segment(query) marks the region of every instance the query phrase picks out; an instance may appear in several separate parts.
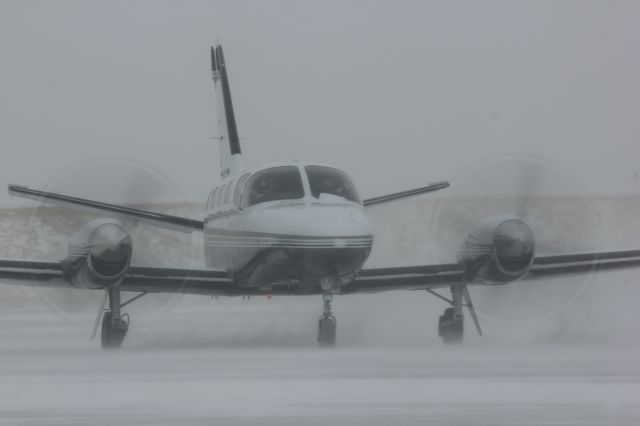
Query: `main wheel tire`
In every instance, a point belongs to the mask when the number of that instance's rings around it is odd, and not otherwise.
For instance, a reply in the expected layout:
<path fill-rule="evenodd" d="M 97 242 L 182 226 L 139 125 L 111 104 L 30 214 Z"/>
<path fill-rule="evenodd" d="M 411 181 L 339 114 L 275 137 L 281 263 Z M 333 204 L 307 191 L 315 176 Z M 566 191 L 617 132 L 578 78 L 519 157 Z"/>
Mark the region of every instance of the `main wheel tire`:
<path fill-rule="evenodd" d="M 335 317 L 331 316 L 321 317 L 318 324 L 318 343 L 320 347 L 334 347 L 336 343 L 336 339 L 337 323 Z"/>
<path fill-rule="evenodd" d="M 104 313 L 102 320 L 101 338 L 102 348 L 105 349 L 116 349 L 120 348 L 126 335 L 128 328 L 127 324 L 123 322 L 118 326 L 114 326 L 112 314 L 111 310 Z"/>
<path fill-rule="evenodd" d="M 439 317 L 438 328 L 438 335 L 442 338 L 443 342 L 448 344 L 453 343 L 458 343 L 462 342 L 464 333 L 464 323 L 462 318 L 455 318 L 455 308 L 447 308 L 443 314 Z"/>
<path fill-rule="evenodd" d="M 456 309 L 452 308 L 447 308 L 444 312 L 439 318 L 438 325 L 438 336 L 442 338 L 446 331 L 445 329 L 448 323 L 449 324 L 453 319 L 454 314 Z"/>

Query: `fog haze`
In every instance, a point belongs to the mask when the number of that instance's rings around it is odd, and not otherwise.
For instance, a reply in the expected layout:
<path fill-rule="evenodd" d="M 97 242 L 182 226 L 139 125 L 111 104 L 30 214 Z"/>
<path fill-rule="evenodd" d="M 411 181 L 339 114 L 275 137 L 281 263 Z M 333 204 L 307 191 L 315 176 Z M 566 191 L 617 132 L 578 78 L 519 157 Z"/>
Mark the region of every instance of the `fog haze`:
<path fill-rule="evenodd" d="M 640 58 L 638 54 L 640 3 L 632 1 L 386 1 L 0 1 L 0 237 L 0 258 L 59 260 L 66 252 L 69 234 L 91 215 L 8 197 L 4 184 L 15 183 L 108 201 L 133 203 L 182 216 L 198 216 L 210 189 L 219 182 L 216 113 L 208 47 L 218 41 L 224 46 L 241 142 L 247 164 L 299 159 L 332 164 L 351 173 L 364 199 L 448 178 L 453 184 L 446 191 L 370 208 L 376 243 L 366 267 L 451 262 L 472 222 L 494 214 L 521 212 L 536 236 L 536 255 L 639 248 Z M 213 298 L 151 294 L 125 309 L 133 315 L 130 334 L 120 352 L 102 352 L 89 337 L 102 294 L 96 292 L 0 285 L 0 425 L 103 424 L 422 424 L 558 424 L 567 425 L 638 424 L 640 384 L 637 269 L 526 281 L 504 286 L 470 288 L 485 334 L 477 337 L 468 317 L 464 344 L 446 348 L 437 336 L 437 321 L 446 304 L 422 291 L 336 297 L 334 309 L 338 319 L 338 348 L 316 351 L 316 326 L 322 307 L 320 297 Z M 179 234 L 142 225 L 132 230 L 135 265 L 190 267 L 203 265 L 201 235 Z"/>
<path fill-rule="evenodd" d="M 590 194 L 639 193 L 637 171 L 640 94 L 640 60 L 637 54 L 639 4 L 635 2 L 295 2 L 291 1 L 189 2 L 3 1 L 0 5 L 0 47 L 3 53 L 0 77 L 0 136 L 4 150 L 0 164 L 0 181 L 42 187 L 86 161 L 115 156 L 141 162 L 162 173 L 186 199 L 203 200 L 219 178 L 216 117 L 208 47 L 219 40 L 225 49 L 242 146 L 248 164 L 294 159 L 318 161 L 344 168 L 354 177 L 364 197 L 413 187 L 439 179 L 455 179 L 474 167 L 509 153 L 532 155 L 561 169 Z M 96 197 L 117 198 L 113 176 L 89 192 Z M 2 194 L 1 205 L 20 203 Z M 85 169 L 71 180 L 86 179 Z"/>

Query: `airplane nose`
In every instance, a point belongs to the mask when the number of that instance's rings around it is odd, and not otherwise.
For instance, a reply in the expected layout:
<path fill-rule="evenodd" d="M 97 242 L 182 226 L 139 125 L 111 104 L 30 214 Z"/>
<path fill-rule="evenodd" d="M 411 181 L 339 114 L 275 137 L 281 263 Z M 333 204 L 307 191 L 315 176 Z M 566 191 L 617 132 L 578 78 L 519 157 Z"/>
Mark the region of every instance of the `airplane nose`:
<path fill-rule="evenodd" d="M 356 208 L 349 207 L 341 208 L 320 206 L 311 207 L 309 229 L 309 233 L 314 234 L 317 236 L 336 237 L 337 242 L 351 238 L 371 238 L 372 234 L 372 229 L 369 221 L 362 211 Z"/>
<path fill-rule="evenodd" d="M 361 208 L 355 206 L 333 205 L 312 205 L 293 208 L 288 206 L 275 206 L 251 212 L 245 219 L 245 229 L 259 232 L 267 238 L 275 239 L 274 243 L 296 243 L 296 245 L 330 247 L 341 245 L 347 247 L 355 245 L 371 247 L 372 241 L 372 228 L 370 223 Z"/>
<path fill-rule="evenodd" d="M 311 207 L 313 219 L 309 232 L 312 236 L 308 242 L 316 241 L 324 248 L 303 252 L 303 263 L 306 275 L 312 277 L 325 277 L 331 275 L 342 277 L 349 276 L 361 268 L 368 257 L 373 243 L 373 239 L 371 226 L 367 218 L 360 209 L 349 207 L 341 207 L 316 206 Z"/>
<path fill-rule="evenodd" d="M 312 204 L 292 206 L 268 206 L 248 212 L 245 223 L 245 235 L 249 229 L 252 235 L 243 238 L 243 244 L 250 245 L 255 244 L 256 249 L 261 250 L 261 255 L 256 257 L 256 264 L 246 283 L 287 282 L 293 279 L 308 283 L 329 276 L 348 279 L 358 272 L 370 254 L 373 242 L 372 228 L 361 207 L 349 205 L 330 205 Z M 220 245 L 220 240 L 210 240 Z"/>

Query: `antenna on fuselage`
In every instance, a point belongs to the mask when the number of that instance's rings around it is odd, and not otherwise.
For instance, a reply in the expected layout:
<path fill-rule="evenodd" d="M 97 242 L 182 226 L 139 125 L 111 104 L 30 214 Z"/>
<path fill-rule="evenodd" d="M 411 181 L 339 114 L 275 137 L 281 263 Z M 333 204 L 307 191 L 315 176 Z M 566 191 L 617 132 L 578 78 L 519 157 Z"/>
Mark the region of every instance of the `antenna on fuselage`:
<path fill-rule="evenodd" d="M 218 43 L 215 47 L 211 47 L 212 76 L 214 83 L 217 100 L 218 118 L 218 125 L 220 132 L 220 150 L 221 172 L 222 179 L 238 173 L 242 170 L 242 159 L 237 127 L 231 97 L 228 76 L 222 48 Z"/>

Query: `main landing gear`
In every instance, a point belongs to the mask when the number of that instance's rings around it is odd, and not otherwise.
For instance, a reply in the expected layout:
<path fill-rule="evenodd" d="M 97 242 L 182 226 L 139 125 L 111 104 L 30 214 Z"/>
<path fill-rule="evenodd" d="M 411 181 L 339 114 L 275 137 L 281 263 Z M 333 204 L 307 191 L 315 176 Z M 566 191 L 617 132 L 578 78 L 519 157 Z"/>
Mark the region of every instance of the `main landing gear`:
<path fill-rule="evenodd" d="M 446 343 L 457 343 L 462 341 L 464 332 L 464 317 L 455 313 L 455 309 L 451 307 L 444 310 L 444 314 L 439 317 L 438 326 L 438 336 Z"/>
<path fill-rule="evenodd" d="M 100 316 L 102 316 L 101 329 L 101 344 L 103 349 L 116 349 L 120 348 L 128 331 L 129 325 L 129 315 L 121 312 L 122 308 L 145 295 L 146 292 L 141 293 L 125 302 L 121 304 L 121 294 L 119 286 L 115 286 L 106 290 L 105 300 L 101 306 L 94 328 L 92 339 L 94 338 L 97 332 Z M 105 310 L 104 307 L 108 298 L 109 304 L 109 309 Z"/>
<path fill-rule="evenodd" d="M 127 333 L 129 324 L 129 318 L 127 314 L 121 315 L 120 291 L 119 287 L 113 287 L 107 290 L 110 310 L 107 310 L 102 317 L 101 342 L 103 349 L 116 349 L 120 347 Z"/>
<path fill-rule="evenodd" d="M 432 290 L 427 290 L 428 292 L 445 301 L 452 306 L 447 308 L 439 318 L 438 325 L 438 336 L 442 339 L 444 343 L 458 343 L 462 342 L 464 334 L 464 318 L 463 307 L 467 307 L 472 317 L 478 333 L 482 337 L 482 331 L 468 289 L 466 285 L 460 285 L 450 287 L 452 297 L 449 299 Z"/>

